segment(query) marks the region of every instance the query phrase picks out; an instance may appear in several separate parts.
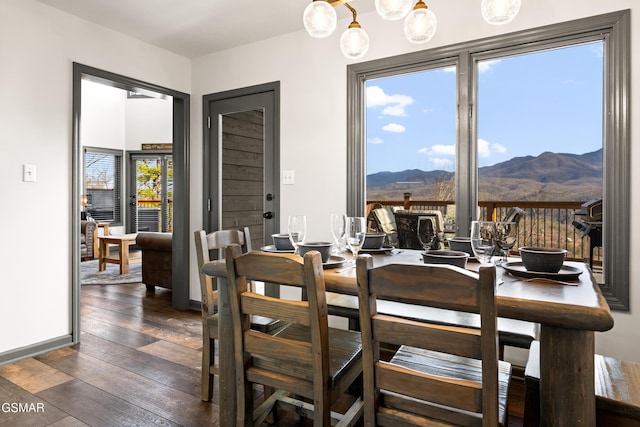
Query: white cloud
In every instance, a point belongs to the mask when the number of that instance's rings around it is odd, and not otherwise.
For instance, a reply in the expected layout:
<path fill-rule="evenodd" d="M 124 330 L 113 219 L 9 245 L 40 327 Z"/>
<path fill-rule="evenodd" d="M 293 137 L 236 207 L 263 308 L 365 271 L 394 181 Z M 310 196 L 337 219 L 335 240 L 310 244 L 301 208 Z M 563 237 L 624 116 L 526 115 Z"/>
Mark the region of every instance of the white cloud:
<path fill-rule="evenodd" d="M 444 73 L 445 72 L 455 73 L 456 71 L 456 67 L 454 66 L 450 67 L 448 67 L 443 69 Z"/>
<path fill-rule="evenodd" d="M 490 143 L 487 141 L 479 137 L 478 142 L 478 156 L 481 157 L 489 157 L 491 152 L 490 149 Z"/>
<path fill-rule="evenodd" d="M 481 157 L 487 158 L 493 153 L 506 153 L 507 149 L 503 145 L 495 143 L 491 143 L 479 137 L 478 142 L 478 156 Z"/>
<path fill-rule="evenodd" d="M 384 142 L 381 138 L 377 137 L 373 137 L 375 138 L 370 138 L 366 141 L 370 144 L 375 144 L 375 145 L 379 144 L 383 144 Z"/>
<path fill-rule="evenodd" d="M 455 145 L 447 145 L 437 144 L 439 145 L 434 145 L 429 148 L 425 147 L 418 150 L 418 153 L 423 154 L 430 156 L 441 156 L 445 155 L 450 156 L 455 156 Z"/>
<path fill-rule="evenodd" d="M 395 133 L 404 133 L 407 129 L 402 125 L 395 123 L 390 123 L 382 127 L 382 130 Z"/>
<path fill-rule="evenodd" d="M 382 112 L 383 115 L 402 116 L 406 116 L 405 107 L 413 103 L 413 99 L 411 96 L 398 94 L 390 95 L 386 94 L 382 88 L 378 86 L 371 86 L 367 88 L 366 97 L 367 108 L 378 107 L 385 107 Z"/>
<path fill-rule="evenodd" d="M 451 159 L 441 158 L 432 158 L 431 160 L 430 158 L 431 164 L 432 164 L 434 169 L 448 170 L 452 170 L 453 168 L 454 163 Z"/>
<path fill-rule="evenodd" d="M 392 105 L 385 107 L 382 111 L 382 115 L 399 116 L 401 117 L 406 115 L 404 106 L 399 104 L 394 104 L 396 105 Z"/>
<path fill-rule="evenodd" d="M 432 148 L 433 154 L 438 155 L 448 155 L 455 156 L 455 145 L 433 145 Z"/>
<path fill-rule="evenodd" d="M 501 60 L 486 60 L 478 63 L 478 71 L 479 73 L 483 73 L 487 71 L 492 67 L 497 64 L 501 62 Z"/>

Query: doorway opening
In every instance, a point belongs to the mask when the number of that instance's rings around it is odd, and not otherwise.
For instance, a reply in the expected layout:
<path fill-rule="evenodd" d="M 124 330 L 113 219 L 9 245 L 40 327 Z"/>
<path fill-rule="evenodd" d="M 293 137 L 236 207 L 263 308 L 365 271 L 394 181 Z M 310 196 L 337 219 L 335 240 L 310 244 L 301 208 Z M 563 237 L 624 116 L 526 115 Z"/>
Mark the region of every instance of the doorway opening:
<path fill-rule="evenodd" d="M 89 81 L 109 87 L 122 89 L 135 95 L 156 96 L 160 95 L 171 99 L 171 130 L 172 148 L 171 152 L 172 164 L 172 200 L 178 208 L 172 209 L 172 222 L 176 225 L 172 227 L 173 273 L 172 305 L 179 309 L 189 309 L 189 269 L 181 266 L 189 266 L 189 181 L 188 172 L 189 150 L 189 95 L 184 93 L 77 63 L 73 63 L 73 112 L 72 175 L 72 237 L 74 244 L 72 255 L 72 342 L 77 343 L 80 338 L 80 262 L 81 258 L 80 247 L 80 225 L 81 212 L 85 211 L 88 198 L 83 197 L 85 185 L 83 177 L 84 157 L 82 138 L 82 120 L 85 120 L 82 113 L 82 81 Z M 122 201 L 114 198 L 114 204 L 122 205 Z"/>

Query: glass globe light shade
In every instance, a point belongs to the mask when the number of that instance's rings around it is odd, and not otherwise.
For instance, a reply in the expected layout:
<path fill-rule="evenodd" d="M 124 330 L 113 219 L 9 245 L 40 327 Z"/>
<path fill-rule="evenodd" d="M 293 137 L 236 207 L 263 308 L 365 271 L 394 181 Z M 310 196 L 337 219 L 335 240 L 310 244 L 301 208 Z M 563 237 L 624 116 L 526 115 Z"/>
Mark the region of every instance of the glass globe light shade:
<path fill-rule="evenodd" d="M 405 35 L 410 42 L 416 44 L 428 42 L 432 38 L 436 31 L 437 27 L 437 20 L 435 14 L 426 8 L 414 9 L 405 19 L 404 26 L 404 31 Z"/>
<path fill-rule="evenodd" d="M 365 31 L 357 27 L 349 27 L 342 35 L 340 39 L 340 47 L 344 55 L 349 59 L 358 59 L 363 57 L 367 52 L 369 48 L 369 36 Z"/>
<path fill-rule="evenodd" d="M 388 20 L 398 20 L 404 18 L 408 14 L 411 9 L 414 0 L 375 0 L 375 6 L 378 13 L 383 19 Z"/>
<path fill-rule="evenodd" d="M 334 7 L 325 1 L 314 1 L 305 8 L 303 16 L 303 24 L 310 36 L 318 38 L 327 37 L 336 29 L 337 17 Z"/>
<path fill-rule="evenodd" d="M 481 12 L 484 19 L 488 24 L 497 25 L 505 24 L 512 21 L 519 11 L 521 4 L 521 0 L 482 0 L 481 5 Z"/>

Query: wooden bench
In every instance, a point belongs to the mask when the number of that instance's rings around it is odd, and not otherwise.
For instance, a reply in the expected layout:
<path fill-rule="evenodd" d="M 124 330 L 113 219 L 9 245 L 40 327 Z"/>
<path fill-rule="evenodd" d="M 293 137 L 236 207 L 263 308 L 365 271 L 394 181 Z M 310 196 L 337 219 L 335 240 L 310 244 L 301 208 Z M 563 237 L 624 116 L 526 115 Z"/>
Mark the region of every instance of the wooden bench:
<path fill-rule="evenodd" d="M 426 321 L 448 325 L 457 325 L 480 328 L 480 315 L 470 313 L 458 312 L 454 315 L 449 311 L 436 308 L 413 305 L 389 301 L 378 301 L 378 313 L 390 314 L 418 321 Z M 539 339 L 539 324 L 525 321 L 505 318 L 498 318 L 499 341 L 500 347 L 500 358 L 503 359 L 504 346 L 510 346 L 519 348 L 528 349 L 533 341 Z M 348 318 L 350 330 L 360 330 L 358 306 L 358 298 L 354 296 L 327 292 L 328 314 Z"/>
<path fill-rule="evenodd" d="M 596 416 L 596 425 L 603 427 L 623 427 L 640 426 L 640 364 L 628 361 L 622 361 L 596 354 L 594 362 L 595 376 Z M 540 400 L 539 396 L 540 362 L 540 341 L 535 341 L 530 345 L 529 358 L 525 370 L 525 400 L 524 427 L 539 427 Z"/>

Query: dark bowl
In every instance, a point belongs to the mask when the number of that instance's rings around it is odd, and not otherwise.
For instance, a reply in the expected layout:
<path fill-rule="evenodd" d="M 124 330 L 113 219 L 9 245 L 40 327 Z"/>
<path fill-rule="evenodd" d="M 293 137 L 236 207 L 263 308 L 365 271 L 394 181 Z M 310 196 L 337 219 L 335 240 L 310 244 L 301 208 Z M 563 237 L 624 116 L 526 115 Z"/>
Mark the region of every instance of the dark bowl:
<path fill-rule="evenodd" d="M 461 268 L 466 268 L 467 261 L 469 257 L 468 253 L 460 251 L 444 250 L 431 250 L 433 251 L 424 252 L 422 253 L 424 264 L 447 264 L 454 265 Z"/>
<path fill-rule="evenodd" d="M 519 250 L 524 267 L 529 271 L 551 273 L 558 273 L 564 262 L 567 250 L 559 248 L 526 247 L 520 247 Z"/>
<path fill-rule="evenodd" d="M 475 257 L 472 249 L 470 237 L 453 237 L 448 239 L 449 247 L 452 251 L 459 251 L 467 253 L 471 257 Z"/>
<path fill-rule="evenodd" d="M 323 264 L 330 260 L 332 244 L 329 242 L 304 242 L 299 244 L 299 250 L 300 256 L 304 256 L 307 252 L 315 250 L 319 252 L 321 256 Z"/>
<path fill-rule="evenodd" d="M 275 247 L 278 250 L 288 251 L 292 251 L 295 249 L 294 248 L 289 238 L 289 234 L 273 234 L 272 237 Z"/>
<path fill-rule="evenodd" d="M 363 244 L 362 249 L 379 249 L 383 246 L 385 235 L 384 233 L 367 233 Z"/>

